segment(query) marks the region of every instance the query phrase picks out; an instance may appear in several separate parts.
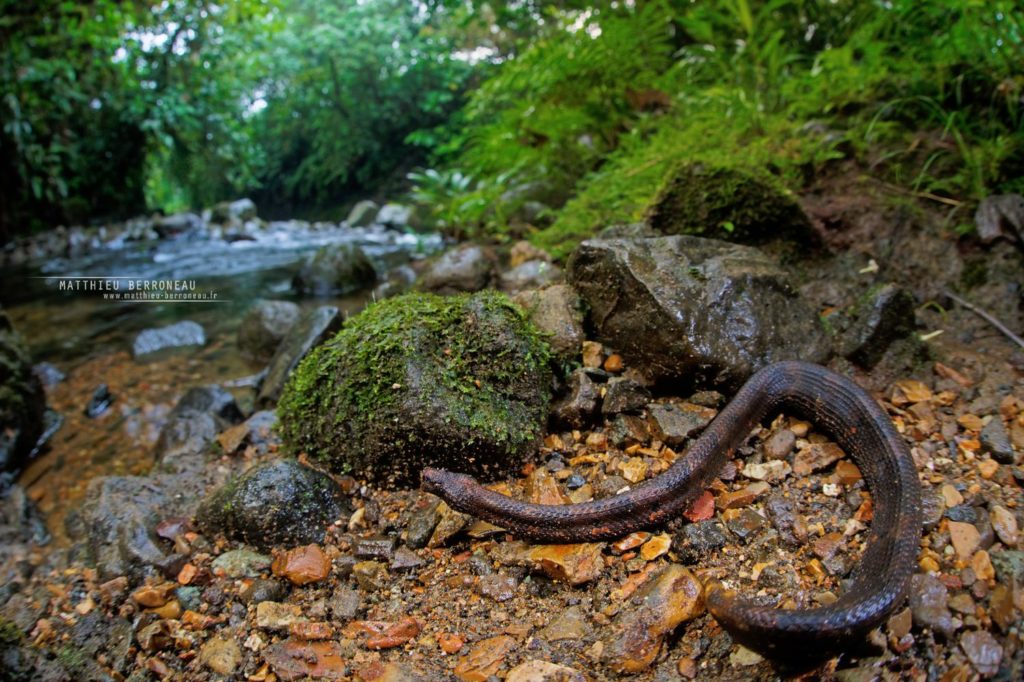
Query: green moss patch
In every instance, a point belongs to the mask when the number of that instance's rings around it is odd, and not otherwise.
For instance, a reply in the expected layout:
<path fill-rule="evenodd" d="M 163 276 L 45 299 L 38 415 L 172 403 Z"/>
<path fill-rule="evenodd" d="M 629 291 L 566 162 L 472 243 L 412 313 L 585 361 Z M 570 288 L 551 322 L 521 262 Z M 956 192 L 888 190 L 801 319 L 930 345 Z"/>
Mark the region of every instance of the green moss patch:
<path fill-rule="evenodd" d="M 410 294 L 378 302 L 347 322 L 335 337 L 309 354 L 292 376 L 277 406 L 282 435 L 289 450 L 304 451 L 336 471 L 391 485 L 417 484 L 423 466 L 440 466 L 492 478 L 516 469 L 534 448 L 546 417 L 550 386 L 549 348 L 539 333 L 504 295 L 489 290 L 475 294 L 444 297 L 428 294 Z"/>

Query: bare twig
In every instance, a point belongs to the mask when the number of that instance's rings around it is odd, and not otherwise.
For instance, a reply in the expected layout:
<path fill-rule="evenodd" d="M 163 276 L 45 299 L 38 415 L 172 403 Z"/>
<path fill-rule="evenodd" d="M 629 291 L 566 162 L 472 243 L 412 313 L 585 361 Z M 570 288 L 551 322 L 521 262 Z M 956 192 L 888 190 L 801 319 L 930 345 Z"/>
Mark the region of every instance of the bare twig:
<path fill-rule="evenodd" d="M 984 310 L 949 291 L 945 290 L 943 293 L 957 303 L 971 311 L 986 321 L 1023 349 L 1024 347 L 1024 339 L 1013 332 L 996 318 Z"/>

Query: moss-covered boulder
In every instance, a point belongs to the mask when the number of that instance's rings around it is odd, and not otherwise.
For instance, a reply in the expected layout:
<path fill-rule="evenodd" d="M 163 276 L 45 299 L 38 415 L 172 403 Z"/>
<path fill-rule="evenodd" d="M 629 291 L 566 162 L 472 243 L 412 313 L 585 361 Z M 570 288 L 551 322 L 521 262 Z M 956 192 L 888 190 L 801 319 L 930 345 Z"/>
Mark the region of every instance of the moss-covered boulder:
<path fill-rule="evenodd" d="M 45 395 L 41 384 L 32 369 L 30 358 L 20 337 L 13 328 L 6 314 L 0 308 L 0 425 L 0 472 L 18 468 L 34 447 L 43 430 L 43 421 L 45 409 Z"/>
<path fill-rule="evenodd" d="M 759 244 L 780 238 L 808 240 L 815 237 L 810 221 L 798 204 L 770 179 L 756 177 L 735 169 L 695 164 L 682 164 L 667 176 L 647 211 L 646 220 L 657 232 L 668 235 L 687 234 L 750 244 Z"/>
<path fill-rule="evenodd" d="M 283 459 L 257 465 L 210 494 L 200 505 L 196 517 L 199 527 L 209 535 L 223 534 L 230 538 L 264 549 L 279 545 L 297 545 L 322 542 L 328 526 L 349 510 L 348 502 L 337 484 L 325 474 L 303 466 L 293 459 Z"/>
<path fill-rule="evenodd" d="M 445 297 L 429 294 L 409 294 L 375 303 L 349 321 L 335 337 L 309 354 L 289 380 L 278 406 L 282 436 L 291 451 L 304 451 L 333 469 L 388 485 L 415 485 L 424 466 L 440 466 L 491 478 L 518 468 L 537 444 L 547 411 L 550 384 L 549 349 L 539 333 L 504 295 L 491 291 Z"/>

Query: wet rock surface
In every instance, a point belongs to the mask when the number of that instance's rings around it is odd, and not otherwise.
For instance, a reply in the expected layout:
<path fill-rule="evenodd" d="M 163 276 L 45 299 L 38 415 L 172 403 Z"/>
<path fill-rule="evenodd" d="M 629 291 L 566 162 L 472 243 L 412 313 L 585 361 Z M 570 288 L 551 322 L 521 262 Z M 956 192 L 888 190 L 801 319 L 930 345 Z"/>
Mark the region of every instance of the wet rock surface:
<path fill-rule="evenodd" d="M 299 293 L 322 297 L 333 295 L 344 295 L 371 286 L 377 281 L 377 272 L 372 261 L 360 247 L 350 244 L 337 244 L 323 247 L 319 250 L 306 262 L 293 279 L 293 288 Z"/>
<path fill-rule="evenodd" d="M 271 359 L 265 376 L 260 384 L 260 388 L 256 401 L 258 406 L 262 408 L 274 407 L 287 381 L 298 365 L 309 352 L 342 326 L 343 320 L 340 310 L 333 306 L 321 306 L 303 314 L 285 336 Z"/>
<path fill-rule="evenodd" d="M 139 359 L 148 359 L 162 353 L 186 348 L 202 346 L 206 343 L 206 336 L 203 327 L 195 322 L 185 320 L 164 327 L 144 330 L 135 337 L 132 347 L 133 355 Z"/>
<path fill-rule="evenodd" d="M 539 290 L 525 291 L 515 296 L 513 300 L 524 310 L 533 324 L 544 333 L 548 335 L 548 342 L 555 356 L 565 358 L 572 358 L 579 354 L 584 337 L 582 308 L 580 299 L 570 286 L 562 284 L 556 284 Z"/>
<path fill-rule="evenodd" d="M 270 360 L 284 338 L 297 321 L 301 311 L 297 304 L 287 301 L 259 301 L 244 317 L 238 331 L 238 346 L 241 351 L 256 360 L 265 362 Z"/>
<path fill-rule="evenodd" d="M 449 250 L 428 264 L 417 284 L 417 288 L 423 291 L 446 295 L 464 292 L 477 292 L 488 286 L 494 273 L 494 256 L 484 247 L 472 244 L 464 244 Z"/>
<path fill-rule="evenodd" d="M 688 378 L 705 384 L 735 387 L 761 367 L 779 360 L 797 358 L 814 362 L 826 360 L 832 348 L 816 316 L 799 298 L 782 270 L 757 249 L 694 237 L 681 236 L 646 239 L 591 240 L 581 244 L 568 263 L 568 278 L 588 304 L 600 339 L 621 350 L 627 358 L 641 364 L 652 379 Z"/>
<path fill-rule="evenodd" d="M 285 459 L 256 466 L 207 497 L 198 510 L 197 523 L 210 535 L 223 534 L 259 548 L 268 548 L 275 545 L 320 542 L 328 525 L 340 518 L 347 508 L 343 493 L 331 479 L 290 459 Z"/>

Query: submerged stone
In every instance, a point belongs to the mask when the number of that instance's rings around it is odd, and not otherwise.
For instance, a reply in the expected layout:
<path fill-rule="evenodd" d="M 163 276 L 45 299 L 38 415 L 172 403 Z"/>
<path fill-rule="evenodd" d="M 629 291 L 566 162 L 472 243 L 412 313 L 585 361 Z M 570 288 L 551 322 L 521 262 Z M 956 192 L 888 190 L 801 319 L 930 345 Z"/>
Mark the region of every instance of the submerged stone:
<path fill-rule="evenodd" d="M 550 378 L 548 346 L 508 298 L 493 291 L 445 298 L 427 294 L 412 294 L 378 302 L 350 320 L 333 339 L 313 351 L 295 372 L 278 404 L 281 432 L 287 447 L 322 461 L 333 470 L 392 485 L 418 483 L 420 471 L 429 465 L 491 477 L 517 469 L 539 439 L 547 407 Z"/>

